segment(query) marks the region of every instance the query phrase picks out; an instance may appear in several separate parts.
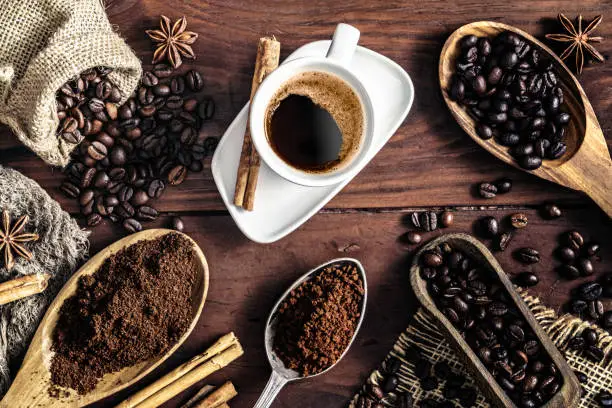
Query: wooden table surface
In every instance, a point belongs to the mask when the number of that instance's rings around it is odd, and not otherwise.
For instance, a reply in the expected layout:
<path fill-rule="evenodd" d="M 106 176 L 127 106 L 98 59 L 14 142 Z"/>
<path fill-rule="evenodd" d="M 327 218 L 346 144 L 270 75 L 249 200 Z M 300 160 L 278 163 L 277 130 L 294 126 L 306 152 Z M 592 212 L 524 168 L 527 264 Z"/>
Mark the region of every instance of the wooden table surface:
<path fill-rule="evenodd" d="M 449 231 L 471 232 L 475 220 L 485 215 L 505 216 L 519 210 L 527 212 L 531 224 L 518 234 L 511 247 L 533 246 L 543 253 L 543 261 L 530 268 L 538 273 L 542 282 L 532 290 L 548 305 L 557 309 L 567 301 L 570 289 L 585 279 L 569 282 L 558 278 L 552 253 L 561 232 L 574 228 L 603 244 L 604 261 L 596 265 L 597 275 L 612 270 L 612 226 L 610 220 L 584 196 L 509 167 L 482 150 L 456 125 L 442 100 L 437 79 L 438 55 L 447 36 L 464 23 L 488 19 L 512 24 L 540 38 L 552 28 L 558 11 L 572 17 L 582 13 L 587 20 L 603 13 L 604 19 L 597 32 L 608 39 L 597 47 L 604 55 L 612 55 L 612 0 L 557 1 L 553 0 L 477 1 L 356 1 L 218 0 L 214 1 L 106 0 L 108 17 L 147 66 L 152 56 L 151 44 L 142 31 L 155 26 L 159 15 L 187 16 L 189 29 L 201 34 L 194 47 L 198 59 L 192 65 L 204 72 L 207 92 L 217 103 L 216 117 L 202 132 L 219 137 L 248 99 L 258 37 L 273 34 L 281 41 L 283 57 L 307 42 L 329 38 L 338 22 L 351 23 L 362 31 L 361 44 L 395 60 L 412 76 L 416 91 L 415 103 L 405 123 L 367 167 L 318 214 L 292 234 L 274 244 L 261 245 L 248 241 L 237 229 L 219 197 L 211 175 L 209 158 L 203 172 L 191 175 L 185 183 L 168 191 L 155 205 L 164 213 L 161 219 L 147 226 L 165 226 L 172 215 L 182 215 L 188 233 L 202 246 L 211 266 L 211 287 L 199 325 L 187 342 L 168 362 L 138 385 L 146 384 L 208 346 L 218 335 L 235 330 L 247 352 L 242 358 L 210 379 L 214 384 L 231 378 L 240 392 L 231 407 L 252 407 L 270 374 L 263 346 L 264 324 L 272 304 L 294 279 L 314 266 L 336 256 L 352 256 L 361 260 L 367 269 L 370 293 L 366 319 L 354 346 L 339 366 L 322 377 L 285 387 L 273 407 L 342 407 L 386 354 L 418 306 L 407 282 L 410 252 L 397 238 L 408 229 L 406 217 L 411 211 L 427 208 L 456 210 L 454 227 L 430 233 L 427 238 Z M 0 140 L 0 163 L 13 167 L 39 182 L 68 211 L 77 215 L 77 205 L 59 192 L 60 170 L 50 168 L 18 142 L 5 128 Z M 579 79 L 591 101 L 610 147 L 612 143 L 612 62 L 587 67 Z M 515 180 L 512 192 L 489 201 L 474 195 L 474 184 L 506 176 Z M 124 235 L 119 228 L 105 224 L 91 231 L 91 254 Z M 541 219 L 538 209 L 547 199 L 559 203 L 565 215 L 553 221 Z M 508 274 L 526 269 L 512 260 L 508 251 L 497 257 Z M 136 386 L 97 406 L 111 406 L 134 391 Z M 168 403 L 168 407 L 178 406 L 196 391 L 196 387 Z"/>

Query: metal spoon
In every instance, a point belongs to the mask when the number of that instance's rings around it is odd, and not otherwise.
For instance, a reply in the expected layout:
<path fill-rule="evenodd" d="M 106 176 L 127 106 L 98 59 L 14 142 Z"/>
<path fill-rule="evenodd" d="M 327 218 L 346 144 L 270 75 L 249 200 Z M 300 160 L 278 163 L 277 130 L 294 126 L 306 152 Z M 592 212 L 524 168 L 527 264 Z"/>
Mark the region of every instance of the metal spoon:
<path fill-rule="evenodd" d="M 265 345 L 268 359 L 272 368 L 272 373 L 268 382 L 254 408 L 268 408 L 272 403 L 285 384 L 292 381 L 315 377 L 324 374 L 334 367 L 344 356 L 347 352 L 352 344 L 361 326 L 364 317 L 367 300 L 367 283 L 364 268 L 358 260 L 351 258 L 337 258 L 323 264 L 311 270 L 294 282 L 280 298 L 276 303 L 269 316 L 266 324 L 265 337 Z M 278 308 L 288 295 L 298 286 L 311 278 L 314 273 L 331 264 L 339 262 L 346 262 L 351 263 L 357 268 L 360 278 L 363 282 L 364 292 L 360 307 L 360 317 L 355 331 L 347 347 L 337 361 L 332 365 L 319 373 L 307 376 L 302 376 L 296 371 L 285 367 L 282 361 L 273 350 L 273 342 L 276 330 Z"/>

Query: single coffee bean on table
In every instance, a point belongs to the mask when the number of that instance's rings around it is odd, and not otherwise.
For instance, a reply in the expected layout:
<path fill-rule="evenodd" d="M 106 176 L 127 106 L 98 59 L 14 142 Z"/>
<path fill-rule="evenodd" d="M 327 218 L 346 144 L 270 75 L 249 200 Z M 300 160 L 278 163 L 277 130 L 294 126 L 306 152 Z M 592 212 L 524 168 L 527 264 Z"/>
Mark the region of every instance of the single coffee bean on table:
<path fill-rule="evenodd" d="M 555 65 L 538 47 L 514 33 L 506 31 L 492 38 L 484 37 L 476 38 L 475 43 L 488 45 L 480 47 L 475 45 L 466 45 L 475 37 L 470 35 L 460 39 L 460 52 L 455 64 L 456 69 L 452 77 L 447 91 L 450 98 L 463 106 L 475 122 L 475 132 L 484 140 L 493 140 L 502 145 L 508 147 L 508 151 L 520 167 L 529 170 L 535 170 L 541 166 L 543 160 L 555 160 L 561 158 L 567 151 L 565 136 L 567 125 L 571 118 L 564 103 L 564 94 Z"/>
<path fill-rule="evenodd" d="M 525 264 L 531 264 L 538 263 L 541 258 L 539 252 L 533 248 L 528 247 L 524 247 L 519 249 L 515 251 L 514 255 L 516 259 Z"/>
<path fill-rule="evenodd" d="M 516 229 L 520 229 L 525 228 L 528 224 L 528 218 L 526 214 L 522 213 L 515 213 L 510 216 L 510 222 L 512 226 Z"/>
<path fill-rule="evenodd" d="M 421 274 L 427 281 L 428 291 L 434 302 L 480 359 L 498 383 L 519 407 L 526 398 L 533 398 L 533 389 L 538 388 L 542 394 L 533 407 L 542 406 L 562 388 L 563 380 L 558 369 L 539 341 L 537 337 L 518 308 L 488 266 L 481 264 L 466 253 L 450 245 L 450 253 L 446 244 L 444 249 L 432 250 L 423 253 L 418 261 L 422 270 L 429 268 L 439 271 L 445 269 L 446 281 L 439 281 L 437 273 L 429 275 Z M 464 407 L 475 403 L 476 395 L 463 389 L 457 393 L 448 390 L 446 385 L 443 392 L 451 397 L 458 394 Z M 417 377 L 421 378 L 421 386 L 430 389 L 434 386 L 429 380 L 430 365 L 426 370 L 415 366 Z M 433 257 L 443 251 L 444 256 L 432 263 Z M 531 281 L 535 275 L 524 279 Z M 533 252 L 529 250 L 529 255 L 534 256 Z M 465 268 L 463 260 L 467 260 Z"/>
<path fill-rule="evenodd" d="M 192 242 L 174 232 L 156 239 L 139 241 L 109 257 L 94 274 L 81 277 L 75 294 L 64 302 L 60 309 L 58 321 L 53 333 L 51 349 L 54 353 L 50 368 L 52 384 L 74 389 L 81 395 L 93 391 L 102 375 L 161 356 L 179 340 L 191 324 L 192 314 L 191 296 L 196 280 L 196 262 Z"/>
<path fill-rule="evenodd" d="M 497 188 L 494 184 L 488 183 L 484 182 L 486 183 L 483 183 L 479 184 L 478 189 L 479 195 L 484 198 L 489 199 L 496 197 L 497 193 Z"/>
<path fill-rule="evenodd" d="M 314 274 L 310 279 L 298 286 L 280 306 L 278 312 L 276 331 L 272 348 L 288 369 L 293 369 L 305 376 L 318 373 L 333 365 L 346 349 L 355 331 L 360 315 L 360 304 L 365 293 L 363 283 L 355 266 L 346 262 L 339 262 L 327 266 Z"/>
<path fill-rule="evenodd" d="M 545 218 L 552 219 L 558 218 L 562 215 L 562 211 L 561 210 L 557 205 L 548 203 L 550 204 L 545 204 L 542 210 L 542 211 Z"/>

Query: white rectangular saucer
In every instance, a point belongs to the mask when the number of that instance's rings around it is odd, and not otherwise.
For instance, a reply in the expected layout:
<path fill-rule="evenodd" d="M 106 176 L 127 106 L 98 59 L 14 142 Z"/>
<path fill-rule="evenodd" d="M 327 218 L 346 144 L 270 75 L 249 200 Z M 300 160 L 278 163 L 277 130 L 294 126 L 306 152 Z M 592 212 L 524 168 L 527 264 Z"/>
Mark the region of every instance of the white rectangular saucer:
<path fill-rule="evenodd" d="M 295 184 L 278 175 L 262 162 L 260 170 L 253 211 L 247 211 L 235 206 L 233 202 L 237 169 L 248 118 L 248 103 L 240 112 L 231 124 L 220 141 L 212 160 L 212 174 L 223 201 L 240 230 L 251 240 L 260 243 L 270 243 L 278 240 L 291 233 L 317 212 L 343 188 L 352 179 L 347 179 L 336 185 L 321 187 L 309 187 Z M 363 164 L 362 169 L 391 137 L 403 122 L 411 107 L 414 97 L 414 88 L 410 77 L 398 64 L 380 54 L 366 48 L 358 46 L 349 68 L 363 83 L 372 101 L 375 117 L 374 142 L 368 158 Z M 326 40 L 309 43 L 299 48 L 288 57 L 286 61 L 307 56 L 326 56 L 331 41 Z"/>

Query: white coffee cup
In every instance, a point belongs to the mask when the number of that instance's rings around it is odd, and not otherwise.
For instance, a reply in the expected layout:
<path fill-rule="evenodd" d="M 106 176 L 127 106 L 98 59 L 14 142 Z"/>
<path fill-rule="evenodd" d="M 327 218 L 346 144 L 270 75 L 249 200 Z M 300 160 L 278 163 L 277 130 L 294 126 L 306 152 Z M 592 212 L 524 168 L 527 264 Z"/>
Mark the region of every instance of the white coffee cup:
<path fill-rule="evenodd" d="M 259 87 L 252 101 L 250 108 L 250 131 L 253 142 L 262 160 L 275 172 L 289 181 L 306 186 L 323 186 L 335 184 L 353 176 L 359 171 L 359 165 L 367 158 L 367 154 L 372 145 L 374 124 L 373 108 L 370 98 L 361 81 L 352 73 L 348 67 L 358 43 L 360 33 L 355 27 L 345 24 L 339 24 L 336 29 L 326 57 L 307 57 L 299 58 L 283 64 L 265 78 Z M 315 173 L 303 171 L 288 164 L 277 154 L 271 146 L 266 136 L 265 121 L 266 111 L 277 90 L 287 81 L 300 73 L 314 71 L 329 73 L 339 77 L 354 90 L 360 101 L 363 111 L 363 133 L 359 150 L 339 166 L 328 172 Z"/>

